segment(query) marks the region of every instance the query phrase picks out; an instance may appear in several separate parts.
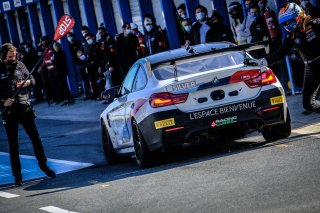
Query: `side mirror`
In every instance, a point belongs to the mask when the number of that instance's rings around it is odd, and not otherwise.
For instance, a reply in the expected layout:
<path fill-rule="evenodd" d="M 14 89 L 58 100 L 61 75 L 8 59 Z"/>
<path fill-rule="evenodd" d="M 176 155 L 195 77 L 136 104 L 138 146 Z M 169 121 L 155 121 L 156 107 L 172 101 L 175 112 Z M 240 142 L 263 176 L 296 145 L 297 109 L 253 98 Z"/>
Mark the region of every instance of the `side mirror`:
<path fill-rule="evenodd" d="M 102 92 L 100 96 L 101 99 L 104 100 L 105 100 L 111 103 L 112 102 L 113 102 L 115 98 L 119 97 L 119 90 L 120 86 L 116 86 L 118 87 L 113 87 Z"/>

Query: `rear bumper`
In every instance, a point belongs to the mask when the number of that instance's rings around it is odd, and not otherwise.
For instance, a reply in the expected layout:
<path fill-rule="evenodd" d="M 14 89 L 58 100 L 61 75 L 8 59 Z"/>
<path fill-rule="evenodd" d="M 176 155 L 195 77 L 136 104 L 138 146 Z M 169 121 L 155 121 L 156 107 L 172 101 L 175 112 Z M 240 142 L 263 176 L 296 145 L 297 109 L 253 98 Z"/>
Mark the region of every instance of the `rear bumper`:
<path fill-rule="evenodd" d="M 212 136 L 216 136 L 224 134 L 232 134 L 233 131 L 243 130 L 245 132 L 255 131 L 261 129 L 266 126 L 269 126 L 285 122 L 285 117 L 286 110 L 284 96 L 279 88 L 277 88 L 262 92 L 257 98 L 239 103 L 222 106 L 193 112 L 183 112 L 177 109 L 155 113 L 149 116 L 139 123 L 140 128 L 150 151 L 163 147 L 165 147 L 190 141 L 195 136 L 203 134 L 209 134 Z"/>

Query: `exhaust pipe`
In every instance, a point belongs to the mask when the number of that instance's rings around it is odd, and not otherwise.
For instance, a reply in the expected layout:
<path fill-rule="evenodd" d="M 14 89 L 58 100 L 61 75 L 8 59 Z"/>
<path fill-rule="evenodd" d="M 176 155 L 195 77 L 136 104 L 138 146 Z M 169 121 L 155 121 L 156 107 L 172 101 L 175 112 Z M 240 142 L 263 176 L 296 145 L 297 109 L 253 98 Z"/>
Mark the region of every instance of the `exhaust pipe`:
<path fill-rule="evenodd" d="M 200 142 L 200 137 L 198 136 L 194 136 L 191 141 L 192 143 L 197 144 Z"/>
<path fill-rule="evenodd" d="M 203 142 L 208 141 L 209 137 L 209 134 L 207 133 L 203 133 L 205 134 L 201 134 L 200 137 L 201 142 Z"/>

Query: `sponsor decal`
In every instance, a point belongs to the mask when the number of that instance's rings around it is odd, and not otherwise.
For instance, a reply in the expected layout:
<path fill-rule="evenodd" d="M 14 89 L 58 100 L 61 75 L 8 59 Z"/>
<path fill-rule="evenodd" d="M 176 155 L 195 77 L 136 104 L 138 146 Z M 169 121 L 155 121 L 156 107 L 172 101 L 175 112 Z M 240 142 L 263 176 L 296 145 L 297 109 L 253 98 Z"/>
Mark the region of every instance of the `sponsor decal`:
<path fill-rule="evenodd" d="M 7 2 L 3 2 L 3 9 L 4 11 L 8 11 L 11 10 L 11 6 L 9 1 L 5 1 Z"/>
<path fill-rule="evenodd" d="M 275 105 L 284 103 L 284 97 L 282 96 L 278 96 L 276 97 L 270 98 L 271 105 Z"/>
<path fill-rule="evenodd" d="M 214 122 L 210 125 L 213 127 L 223 126 L 225 125 L 232 124 L 237 122 L 237 116 L 232 116 L 234 117 L 223 118 L 225 119 L 220 119 L 213 121 Z"/>
<path fill-rule="evenodd" d="M 178 91 L 188 89 L 195 88 L 196 86 L 196 81 L 190 81 L 192 82 L 187 82 L 178 84 L 172 85 L 172 90 L 174 91 Z"/>
<path fill-rule="evenodd" d="M 156 129 L 160 129 L 166 127 L 174 126 L 175 125 L 175 121 L 174 118 L 169 118 L 171 119 L 167 119 L 159 121 L 154 122 L 155 126 Z"/>
<path fill-rule="evenodd" d="M 195 120 L 210 117 L 221 115 L 227 113 L 237 112 L 247 110 L 256 108 L 256 104 L 255 101 L 250 102 L 237 104 L 236 104 L 228 106 L 217 108 L 195 112 L 189 114 L 190 118 L 190 120 Z"/>
<path fill-rule="evenodd" d="M 15 7 L 19 7 L 23 4 L 21 4 L 21 0 L 14 0 L 14 5 Z"/>

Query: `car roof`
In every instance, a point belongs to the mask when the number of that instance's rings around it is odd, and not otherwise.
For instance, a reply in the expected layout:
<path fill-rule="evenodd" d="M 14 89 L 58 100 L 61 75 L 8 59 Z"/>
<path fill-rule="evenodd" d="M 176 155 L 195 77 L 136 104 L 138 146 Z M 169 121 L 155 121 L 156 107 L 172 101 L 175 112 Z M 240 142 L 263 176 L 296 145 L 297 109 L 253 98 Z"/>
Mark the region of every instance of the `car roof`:
<path fill-rule="evenodd" d="M 181 59 L 186 57 L 190 57 L 191 55 L 195 56 L 201 53 L 206 53 L 216 49 L 220 49 L 232 46 L 236 45 L 235 44 L 228 42 L 214 42 L 216 43 L 211 43 L 201 44 L 193 46 L 190 46 L 194 49 L 194 54 L 189 53 L 186 49 L 187 48 L 180 48 L 168 51 L 163 52 L 143 58 L 151 63 L 151 65 L 158 64 L 169 61 L 175 59 L 173 60 Z"/>

